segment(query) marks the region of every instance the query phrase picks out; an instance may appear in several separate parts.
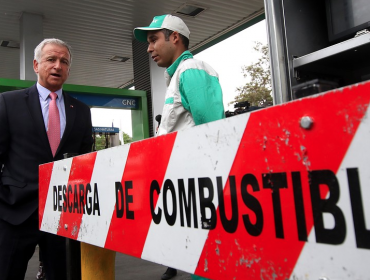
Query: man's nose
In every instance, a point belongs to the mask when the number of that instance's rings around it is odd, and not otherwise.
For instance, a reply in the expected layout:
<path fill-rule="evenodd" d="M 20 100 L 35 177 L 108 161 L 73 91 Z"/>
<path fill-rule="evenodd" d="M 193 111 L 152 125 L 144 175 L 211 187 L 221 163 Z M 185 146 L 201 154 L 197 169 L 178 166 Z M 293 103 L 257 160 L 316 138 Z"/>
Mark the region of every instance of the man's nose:
<path fill-rule="evenodd" d="M 148 54 L 149 53 L 153 52 L 153 49 L 151 44 L 149 44 L 147 50 Z"/>
<path fill-rule="evenodd" d="M 61 61 L 57 60 L 56 59 L 54 66 L 56 69 L 61 69 Z"/>

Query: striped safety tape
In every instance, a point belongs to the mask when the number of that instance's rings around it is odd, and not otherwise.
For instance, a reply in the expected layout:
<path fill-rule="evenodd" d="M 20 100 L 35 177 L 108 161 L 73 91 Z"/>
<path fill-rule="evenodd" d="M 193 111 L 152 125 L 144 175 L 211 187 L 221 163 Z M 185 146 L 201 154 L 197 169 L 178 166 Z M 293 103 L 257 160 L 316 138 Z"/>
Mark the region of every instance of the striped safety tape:
<path fill-rule="evenodd" d="M 211 279 L 341 279 L 370 279 L 367 262 L 370 258 L 370 180 L 370 124 L 369 120 L 370 82 L 312 97 L 202 125 L 189 129 L 40 166 L 40 230 L 49 232 L 183 270 Z"/>

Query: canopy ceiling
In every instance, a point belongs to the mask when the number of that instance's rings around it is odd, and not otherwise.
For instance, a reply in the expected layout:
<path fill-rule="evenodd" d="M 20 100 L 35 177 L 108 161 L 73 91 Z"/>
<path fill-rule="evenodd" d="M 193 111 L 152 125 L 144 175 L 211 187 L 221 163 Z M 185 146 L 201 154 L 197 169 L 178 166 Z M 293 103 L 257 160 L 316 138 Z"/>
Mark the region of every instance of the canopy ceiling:
<path fill-rule="evenodd" d="M 132 52 L 133 28 L 140 26 L 147 26 L 155 15 L 171 13 L 175 14 L 177 9 L 188 2 L 176 0 L 67 0 L 60 1 L 53 0 L 0 0 L 0 41 L 20 42 L 20 18 L 23 12 L 43 15 L 43 33 L 45 38 L 59 38 L 70 44 L 73 50 L 73 63 L 70 76 L 67 82 L 71 84 L 85 85 L 117 88 L 132 83 L 133 79 L 133 69 Z M 190 40 L 190 48 L 194 51 L 202 49 L 239 27 L 256 17 L 264 13 L 264 7 L 263 0 L 210 0 L 199 2 L 200 6 L 207 9 L 195 17 L 191 17 L 179 15 L 186 23 L 191 31 Z M 20 57 L 19 48 L 0 47 L 0 78 L 20 79 Z M 115 55 L 130 58 L 125 62 L 111 61 L 110 58 Z"/>

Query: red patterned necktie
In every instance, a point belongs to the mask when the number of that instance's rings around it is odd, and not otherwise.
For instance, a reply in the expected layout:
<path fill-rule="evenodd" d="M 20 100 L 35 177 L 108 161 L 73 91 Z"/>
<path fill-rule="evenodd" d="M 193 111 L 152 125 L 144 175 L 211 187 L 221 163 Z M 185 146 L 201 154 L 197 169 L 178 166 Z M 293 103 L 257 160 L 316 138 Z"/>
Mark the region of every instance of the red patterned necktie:
<path fill-rule="evenodd" d="M 48 127 L 47 133 L 49 141 L 53 156 L 55 156 L 55 154 L 59 145 L 60 141 L 60 120 L 59 111 L 56 102 L 57 94 L 53 92 L 52 91 L 49 95 L 51 99 L 49 106 Z"/>

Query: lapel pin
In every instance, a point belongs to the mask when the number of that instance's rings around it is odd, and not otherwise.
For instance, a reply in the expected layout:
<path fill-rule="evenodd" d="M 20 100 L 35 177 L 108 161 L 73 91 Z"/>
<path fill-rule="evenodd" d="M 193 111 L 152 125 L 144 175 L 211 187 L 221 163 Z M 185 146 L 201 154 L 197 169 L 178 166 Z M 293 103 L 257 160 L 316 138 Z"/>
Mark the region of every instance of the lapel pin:
<path fill-rule="evenodd" d="M 71 108 L 73 108 L 73 105 L 70 105 Z"/>

